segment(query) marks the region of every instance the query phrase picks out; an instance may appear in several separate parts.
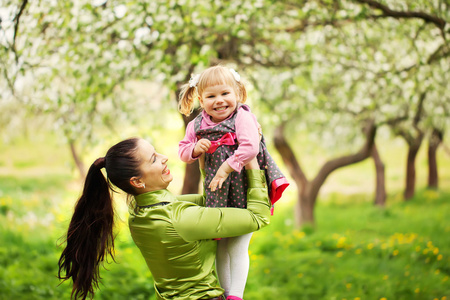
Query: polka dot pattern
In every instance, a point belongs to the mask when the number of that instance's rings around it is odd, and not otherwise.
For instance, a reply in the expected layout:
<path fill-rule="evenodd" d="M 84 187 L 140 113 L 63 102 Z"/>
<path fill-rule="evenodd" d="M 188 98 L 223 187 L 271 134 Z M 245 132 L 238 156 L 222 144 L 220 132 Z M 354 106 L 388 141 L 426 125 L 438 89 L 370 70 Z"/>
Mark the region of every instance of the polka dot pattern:
<path fill-rule="evenodd" d="M 206 207 L 229 207 L 246 208 L 247 201 L 246 197 L 247 189 L 247 180 L 244 167 L 240 173 L 233 171 L 223 184 L 221 189 L 217 189 L 213 193 L 208 187 L 222 163 L 228 159 L 235 152 L 239 145 L 237 143 L 234 145 L 220 145 L 213 154 L 206 153 L 205 158 L 205 169 L 206 177 L 204 183 L 204 189 L 206 192 Z M 200 129 L 200 125 L 202 120 L 202 113 L 195 118 L 194 128 L 198 139 L 206 138 L 212 141 L 220 139 L 225 134 L 229 132 L 235 132 L 235 121 L 237 112 L 232 117 L 216 125 L 215 127 L 207 129 Z M 257 159 L 261 169 L 265 170 L 270 195 L 271 182 L 279 178 L 284 177 L 267 150 L 263 136 L 260 145 L 259 153 Z M 249 110 L 248 106 L 242 105 L 243 109 Z"/>

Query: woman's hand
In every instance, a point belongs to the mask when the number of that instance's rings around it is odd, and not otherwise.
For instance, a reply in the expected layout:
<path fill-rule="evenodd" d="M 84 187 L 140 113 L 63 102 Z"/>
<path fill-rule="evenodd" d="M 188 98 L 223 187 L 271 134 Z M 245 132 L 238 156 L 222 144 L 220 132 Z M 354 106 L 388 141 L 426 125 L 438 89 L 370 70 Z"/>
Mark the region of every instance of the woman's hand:
<path fill-rule="evenodd" d="M 211 141 L 210 141 L 207 139 L 200 139 L 196 144 L 193 151 L 192 156 L 195 158 L 203 154 L 209 149 L 211 145 Z"/>
<path fill-rule="evenodd" d="M 218 170 L 215 176 L 212 180 L 209 185 L 209 187 L 213 193 L 219 186 L 219 190 L 222 187 L 223 183 L 227 178 L 229 175 L 233 170 L 226 161 L 225 161 Z"/>

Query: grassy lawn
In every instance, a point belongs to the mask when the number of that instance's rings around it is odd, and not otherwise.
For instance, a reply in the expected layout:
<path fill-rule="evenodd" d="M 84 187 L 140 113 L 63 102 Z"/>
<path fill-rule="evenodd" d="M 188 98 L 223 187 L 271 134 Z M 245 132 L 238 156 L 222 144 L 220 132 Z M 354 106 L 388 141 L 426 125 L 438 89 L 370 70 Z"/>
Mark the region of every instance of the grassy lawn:
<path fill-rule="evenodd" d="M 295 186 L 291 187 L 277 206 L 270 226 L 254 234 L 250 249 L 251 268 L 245 295 L 246 300 L 267 299 L 340 299 L 384 299 L 388 300 L 409 299 L 450 299 L 450 188 L 450 157 L 443 151 L 439 150 L 440 191 L 425 190 L 426 174 L 425 146 L 421 151 L 417 163 L 418 172 L 416 197 L 407 203 L 402 200 L 405 146 L 396 141 L 382 148 L 381 154 L 386 164 L 388 197 L 386 209 L 372 206 L 374 174 L 371 160 L 336 172 L 328 179 L 319 196 L 315 213 L 317 225 L 315 229 L 294 229 L 292 208 L 295 203 Z M 74 202 L 79 194 L 81 185 L 71 164 L 68 150 L 54 138 L 45 138 L 45 142 L 21 139 L 0 147 L 0 299 L 70 299 L 70 283 L 60 284 L 56 276 L 61 240 L 68 223 Z M 132 242 L 126 227 L 127 212 L 122 197 L 117 197 L 118 231 L 116 245 L 117 263 L 107 264 L 108 271 L 102 271 L 103 282 L 95 299 L 154 299 L 151 276 L 139 252 Z M 177 161 L 175 147 L 160 147 L 158 151 L 169 154 L 172 172 L 179 181 L 172 185 L 173 191 L 178 194 L 184 166 Z M 306 153 L 305 170 L 315 170 L 325 156 L 311 160 L 312 153 Z M 91 154 L 94 158 L 105 151 L 100 147 Z M 307 176 L 312 177 L 315 171 L 309 171 Z"/>

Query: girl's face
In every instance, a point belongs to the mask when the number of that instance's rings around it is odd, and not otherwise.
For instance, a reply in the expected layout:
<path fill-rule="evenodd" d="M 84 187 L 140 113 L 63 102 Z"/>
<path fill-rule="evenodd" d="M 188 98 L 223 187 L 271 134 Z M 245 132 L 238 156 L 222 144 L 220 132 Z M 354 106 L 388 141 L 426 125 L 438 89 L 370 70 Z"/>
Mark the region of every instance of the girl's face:
<path fill-rule="evenodd" d="M 145 183 L 145 188 L 138 190 L 143 193 L 157 190 L 166 189 L 169 184 L 173 179 L 173 177 L 167 165 L 168 158 L 165 156 L 156 152 L 153 146 L 145 140 L 141 139 L 138 143 L 137 155 L 141 162 L 140 170 L 141 172 L 141 178 L 136 179 L 143 187 Z"/>
<path fill-rule="evenodd" d="M 216 123 L 220 122 L 224 120 L 234 112 L 237 106 L 238 99 L 235 91 L 233 87 L 226 85 L 216 85 L 205 88 L 200 97 L 200 103 L 203 108 L 210 117 L 211 115 L 211 120 Z"/>

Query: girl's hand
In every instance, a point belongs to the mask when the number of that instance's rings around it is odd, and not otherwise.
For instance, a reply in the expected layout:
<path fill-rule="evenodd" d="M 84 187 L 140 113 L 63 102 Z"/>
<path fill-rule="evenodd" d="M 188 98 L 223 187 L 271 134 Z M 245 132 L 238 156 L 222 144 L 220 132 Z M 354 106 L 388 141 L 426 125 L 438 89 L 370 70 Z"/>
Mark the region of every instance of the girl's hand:
<path fill-rule="evenodd" d="M 213 193 L 216 189 L 218 188 L 216 187 L 222 188 L 223 183 L 227 178 L 229 175 L 233 170 L 226 161 L 225 161 L 218 170 L 215 176 L 209 185 L 209 187 Z"/>
<path fill-rule="evenodd" d="M 193 151 L 192 155 L 194 158 L 199 156 L 203 154 L 210 148 L 211 144 L 211 142 L 207 139 L 200 139 L 196 144 Z"/>

